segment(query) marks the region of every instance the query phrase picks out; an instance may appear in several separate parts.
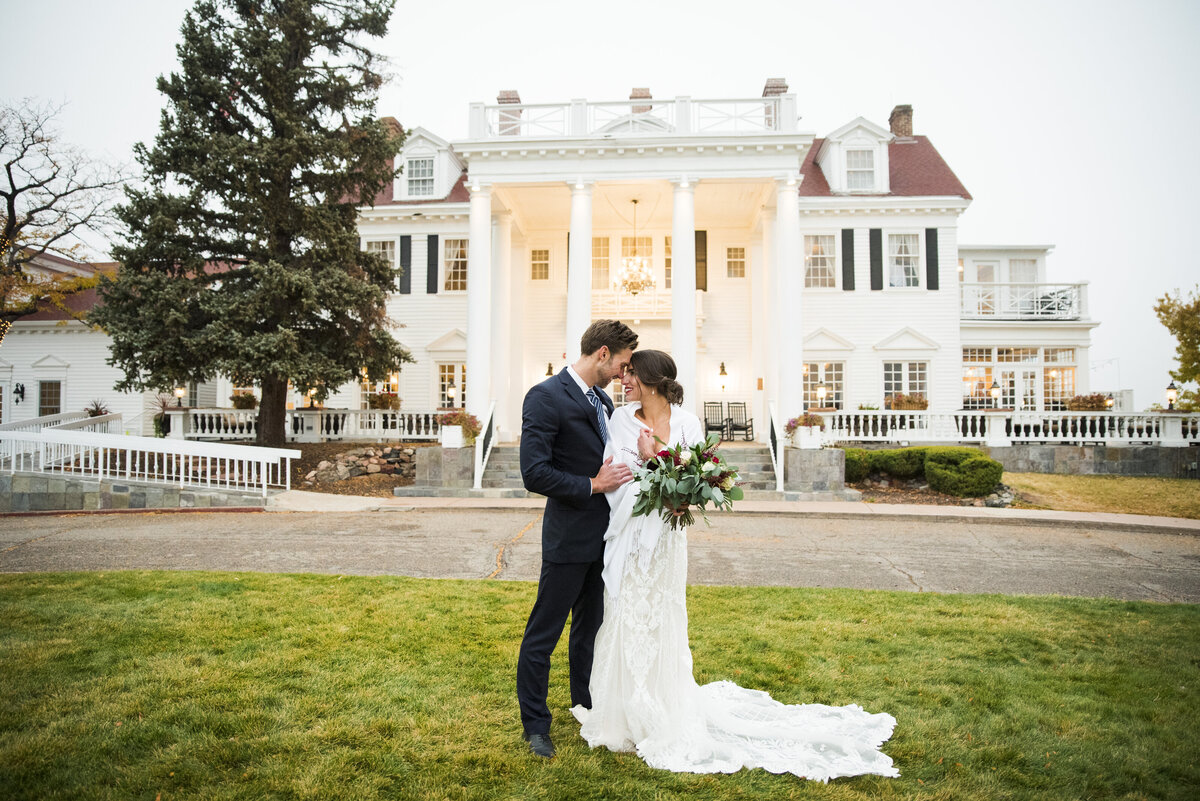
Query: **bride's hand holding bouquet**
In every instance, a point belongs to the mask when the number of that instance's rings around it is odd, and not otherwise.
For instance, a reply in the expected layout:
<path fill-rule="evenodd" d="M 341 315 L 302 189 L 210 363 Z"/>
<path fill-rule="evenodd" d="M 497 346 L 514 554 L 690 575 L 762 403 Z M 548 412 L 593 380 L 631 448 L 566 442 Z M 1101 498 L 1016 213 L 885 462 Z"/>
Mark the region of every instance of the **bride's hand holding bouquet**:
<path fill-rule="evenodd" d="M 692 507 L 698 508 L 707 525 L 706 505 L 710 502 L 717 508 L 731 510 L 733 501 L 743 499 L 743 490 L 737 486 L 738 474 L 718 452 L 719 439 L 711 434 L 704 442 L 688 447 L 685 443 L 650 454 L 645 442 L 653 442 L 649 432 L 643 431 L 639 438 L 639 454 L 644 461 L 634 469 L 634 478 L 638 485 L 638 494 L 632 513 L 635 517 L 657 511 L 673 530 L 695 524 Z"/>

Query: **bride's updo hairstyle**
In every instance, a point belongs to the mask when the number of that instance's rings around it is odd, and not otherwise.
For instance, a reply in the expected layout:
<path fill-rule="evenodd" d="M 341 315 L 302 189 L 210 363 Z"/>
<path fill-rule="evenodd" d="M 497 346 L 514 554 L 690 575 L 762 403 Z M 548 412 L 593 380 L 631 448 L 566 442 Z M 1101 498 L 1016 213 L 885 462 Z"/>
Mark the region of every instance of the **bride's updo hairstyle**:
<path fill-rule="evenodd" d="M 669 354 L 658 350 L 635 350 L 630 358 L 629 367 L 645 389 L 652 389 L 665 398 L 669 404 L 678 405 L 683 402 L 683 386 L 676 381 L 677 369 L 675 362 Z"/>

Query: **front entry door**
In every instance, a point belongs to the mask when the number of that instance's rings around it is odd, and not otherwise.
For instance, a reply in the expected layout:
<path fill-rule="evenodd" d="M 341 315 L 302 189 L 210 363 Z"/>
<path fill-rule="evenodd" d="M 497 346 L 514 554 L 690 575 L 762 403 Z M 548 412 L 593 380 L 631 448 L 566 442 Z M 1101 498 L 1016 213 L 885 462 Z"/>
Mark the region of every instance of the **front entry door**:
<path fill-rule="evenodd" d="M 1022 411 L 1032 411 L 1037 409 L 1037 371 L 1027 369 L 1021 370 L 1005 369 L 999 371 L 1000 375 L 999 382 L 1001 389 L 1000 407 Z"/>

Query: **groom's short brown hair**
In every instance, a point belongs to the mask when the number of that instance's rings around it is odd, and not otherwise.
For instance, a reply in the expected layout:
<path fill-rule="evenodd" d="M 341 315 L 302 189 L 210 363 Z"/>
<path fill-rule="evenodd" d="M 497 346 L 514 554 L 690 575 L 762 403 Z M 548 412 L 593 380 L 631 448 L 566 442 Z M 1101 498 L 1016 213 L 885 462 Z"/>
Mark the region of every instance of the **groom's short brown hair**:
<path fill-rule="evenodd" d="M 618 353 L 626 349 L 636 349 L 638 344 L 638 335 L 624 323 L 616 320 L 597 320 L 590 325 L 584 333 L 581 339 L 581 354 L 590 355 L 596 352 L 602 347 L 607 346 L 612 353 Z"/>

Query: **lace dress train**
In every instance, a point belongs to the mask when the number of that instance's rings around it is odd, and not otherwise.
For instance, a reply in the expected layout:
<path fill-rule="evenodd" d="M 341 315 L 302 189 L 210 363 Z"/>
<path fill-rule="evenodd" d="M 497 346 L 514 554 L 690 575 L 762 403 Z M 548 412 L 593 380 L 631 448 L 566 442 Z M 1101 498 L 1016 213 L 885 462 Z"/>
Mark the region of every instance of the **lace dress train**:
<path fill-rule="evenodd" d="M 753 766 L 821 781 L 859 774 L 899 775 L 890 758 L 878 749 L 891 735 L 896 720 L 886 713 L 870 714 L 857 705 L 834 707 L 820 704 L 784 705 L 761 691 L 743 688 L 727 680 L 697 686 L 688 639 L 686 600 L 687 549 L 686 530 L 672 531 L 656 516 L 631 517 L 635 485 L 628 485 L 610 496 L 612 514 L 605 551 L 605 615 L 595 646 L 591 686 L 592 708 L 571 710 L 582 724 L 581 734 L 590 746 L 635 752 L 651 766 L 676 772 L 727 773 Z M 610 424 L 611 446 L 617 458 L 633 459 L 621 450 L 636 440 L 637 423 L 629 405 L 617 411 Z M 698 419 L 684 411 L 672 409 L 672 444 L 698 442 L 703 435 Z"/>

